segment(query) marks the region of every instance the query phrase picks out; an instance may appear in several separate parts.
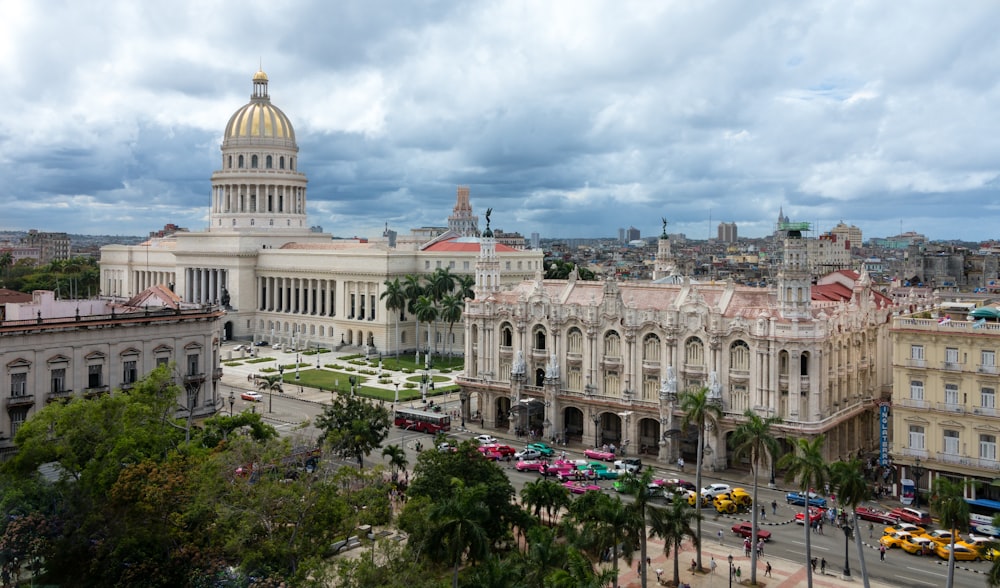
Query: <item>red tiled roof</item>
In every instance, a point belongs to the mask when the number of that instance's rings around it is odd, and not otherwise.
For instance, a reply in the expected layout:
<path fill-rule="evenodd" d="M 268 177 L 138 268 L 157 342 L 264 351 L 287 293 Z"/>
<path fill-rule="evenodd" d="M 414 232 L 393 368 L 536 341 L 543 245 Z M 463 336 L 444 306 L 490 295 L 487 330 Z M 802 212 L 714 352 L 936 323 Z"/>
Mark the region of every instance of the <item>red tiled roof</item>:
<path fill-rule="evenodd" d="M 449 240 L 433 244 L 422 250 L 433 252 L 478 252 L 480 249 L 480 244 L 477 242 L 457 242 L 453 240 Z M 520 250 L 498 243 L 497 243 L 494 248 L 498 252 L 516 252 Z"/>

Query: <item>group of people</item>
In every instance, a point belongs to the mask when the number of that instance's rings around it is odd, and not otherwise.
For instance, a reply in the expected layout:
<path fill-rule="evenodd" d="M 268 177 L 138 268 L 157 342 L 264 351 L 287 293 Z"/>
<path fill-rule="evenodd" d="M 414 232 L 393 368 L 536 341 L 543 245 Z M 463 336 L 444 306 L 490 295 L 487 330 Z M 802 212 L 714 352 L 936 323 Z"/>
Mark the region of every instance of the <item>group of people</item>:
<path fill-rule="evenodd" d="M 745 556 L 750 558 L 751 551 L 754 547 L 749 536 L 744 539 L 744 548 Z M 759 539 L 756 544 L 756 552 L 758 557 L 763 556 L 764 547 L 764 543 L 763 539 Z"/>
<path fill-rule="evenodd" d="M 821 573 L 825 575 L 825 571 L 827 564 L 824 556 L 819 562 Z M 817 558 L 813 557 L 810 562 L 813 572 L 817 571 L 816 570 L 817 564 Z"/>

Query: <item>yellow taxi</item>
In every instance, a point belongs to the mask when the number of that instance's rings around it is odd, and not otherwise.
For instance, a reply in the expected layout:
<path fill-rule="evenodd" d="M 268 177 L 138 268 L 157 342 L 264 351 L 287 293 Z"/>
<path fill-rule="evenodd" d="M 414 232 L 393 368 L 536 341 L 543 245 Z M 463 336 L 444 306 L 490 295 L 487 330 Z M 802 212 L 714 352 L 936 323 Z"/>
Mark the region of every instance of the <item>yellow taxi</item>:
<path fill-rule="evenodd" d="M 886 535 L 890 535 L 898 531 L 904 531 L 914 535 L 921 535 L 925 534 L 925 528 L 909 523 L 902 522 L 892 526 L 885 527 L 883 534 Z"/>
<path fill-rule="evenodd" d="M 896 531 L 892 533 L 884 535 L 880 538 L 880 543 L 890 549 L 894 547 L 902 547 L 904 542 L 910 542 L 913 536 L 911 533 L 904 531 Z"/>
<path fill-rule="evenodd" d="M 974 549 L 979 553 L 981 558 L 992 561 L 1000 554 L 1000 550 L 996 546 L 1000 545 L 995 538 L 972 535 L 970 534 L 969 538 L 961 542 L 961 543 Z"/>
<path fill-rule="evenodd" d="M 925 536 L 911 536 L 907 540 L 900 542 L 899 546 L 908 553 L 918 555 L 926 555 L 934 552 L 937 546 L 935 542 Z"/>
<path fill-rule="evenodd" d="M 696 492 L 688 490 L 687 493 L 687 500 L 688 504 L 692 507 L 696 506 L 696 501 L 699 494 Z M 711 504 L 710 500 L 707 496 L 701 495 L 702 501 L 702 506 L 707 506 Z"/>
<path fill-rule="evenodd" d="M 952 540 L 952 536 L 954 536 L 956 542 L 960 542 L 962 539 L 959 533 L 941 529 L 937 529 L 923 534 L 925 536 L 939 544 L 950 544 Z"/>
<path fill-rule="evenodd" d="M 956 561 L 976 561 L 980 559 L 979 552 L 963 542 L 957 542 L 954 547 L 954 555 Z M 938 544 L 935 552 L 940 558 L 945 560 L 949 559 L 951 548 L 951 544 Z"/>
<path fill-rule="evenodd" d="M 734 502 L 741 508 L 748 508 L 752 506 L 752 497 L 744 488 L 734 488 L 730 494 L 730 499 Z"/>

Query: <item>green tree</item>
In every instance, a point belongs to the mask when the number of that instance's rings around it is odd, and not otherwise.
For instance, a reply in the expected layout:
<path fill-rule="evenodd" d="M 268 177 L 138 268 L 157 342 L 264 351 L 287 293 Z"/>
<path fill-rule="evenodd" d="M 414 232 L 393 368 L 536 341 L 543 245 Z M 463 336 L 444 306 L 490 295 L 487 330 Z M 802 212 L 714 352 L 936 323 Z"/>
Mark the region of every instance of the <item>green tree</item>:
<path fill-rule="evenodd" d="M 778 467 L 785 469 L 785 476 L 787 480 L 796 482 L 800 491 L 805 497 L 803 509 L 805 523 L 809 522 L 809 493 L 815 488 L 824 488 L 828 478 L 828 467 L 823 457 L 822 450 L 825 438 L 822 434 L 811 440 L 803 438 L 797 439 L 794 452 L 785 454 L 779 459 Z M 811 561 L 811 532 L 809 524 L 804 524 L 806 555 L 807 585 L 812 588 L 813 583 Z"/>
<path fill-rule="evenodd" d="M 406 311 L 411 316 L 416 317 L 416 304 L 419 298 L 425 294 L 421 279 L 419 275 L 407 274 L 403 280 L 403 291 L 406 298 Z M 420 344 L 419 329 L 420 321 L 416 320 L 416 333 L 414 342 L 415 346 L 415 362 L 419 364 Z"/>
<path fill-rule="evenodd" d="M 763 418 L 747 408 L 744 414 L 745 420 L 737 428 L 731 438 L 733 459 L 737 460 L 745 457 L 749 460 L 753 471 L 753 488 L 751 512 L 752 526 L 752 537 L 757 537 L 758 525 L 758 504 L 759 476 L 761 467 L 772 462 L 778 455 L 780 447 L 772 432 L 772 427 L 783 422 L 779 417 L 771 417 Z M 757 584 L 757 550 L 753 549 L 751 553 L 751 584 Z"/>
<path fill-rule="evenodd" d="M 864 555 L 864 551 L 858 519 L 855 509 L 871 496 L 871 490 L 862 470 L 862 463 L 856 458 L 846 462 L 840 461 L 832 463 L 830 467 L 830 477 L 832 486 L 836 489 L 838 499 L 845 511 L 851 513 L 853 533 L 862 571 L 863 585 L 868 588 L 870 584 Z"/>
<path fill-rule="evenodd" d="M 452 588 L 457 588 L 459 567 L 465 557 L 471 562 L 483 559 L 489 554 L 490 540 L 484 527 L 489 514 L 489 509 L 485 503 L 485 489 L 481 486 L 466 489 L 459 481 L 455 481 L 456 488 L 454 494 L 448 498 L 435 504 L 431 509 L 429 518 L 433 525 L 428 537 L 426 551 L 432 559 L 451 564 L 453 568 Z"/>
<path fill-rule="evenodd" d="M 200 440 L 201 444 L 207 448 L 215 448 L 221 443 L 228 440 L 231 435 L 245 434 L 258 441 L 265 441 L 278 437 L 277 430 L 272 426 L 263 422 L 263 415 L 253 412 L 243 412 L 233 415 L 219 414 L 204 420 Z"/>
<path fill-rule="evenodd" d="M 687 431 L 692 426 L 697 427 L 698 434 L 697 439 L 698 444 L 696 455 L 696 491 L 698 495 L 696 499 L 696 520 L 698 539 L 696 543 L 696 561 L 698 568 L 702 569 L 702 552 L 701 548 L 702 530 L 701 524 L 702 516 L 702 502 L 700 493 L 702 486 L 702 469 L 706 427 L 709 420 L 717 420 L 721 415 L 722 411 L 719 405 L 709 400 L 709 390 L 706 386 L 695 390 L 689 390 L 681 393 L 678 399 L 679 407 L 685 413 L 681 422 L 682 430 Z"/>
<path fill-rule="evenodd" d="M 942 527 L 951 531 L 952 533 L 948 563 L 948 572 L 946 588 L 952 588 L 954 581 L 955 562 L 954 553 L 957 531 L 967 531 L 970 512 L 969 504 L 965 499 L 965 485 L 951 480 L 945 477 L 939 477 L 934 479 L 932 486 L 934 494 L 931 499 L 931 506 L 938 516 Z"/>
<path fill-rule="evenodd" d="M 425 295 L 418 298 L 414 306 L 419 329 L 419 322 L 427 323 L 427 330 L 430 334 L 431 325 L 438 318 L 438 310 L 431 296 Z M 430 336 L 428 339 L 428 344 L 425 351 L 428 356 L 428 363 L 431 350 Z"/>
<path fill-rule="evenodd" d="M 635 509 L 623 503 L 619 496 L 612 497 L 601 493 L 589 492 L 573 501 L 565 524 L 579 527 L 576 543 L 598 561 L 606 551 L 610 550 L 614 581 L 613 585 L 617 587 L 619 553 L 630 565 L 639 542 L 635 531 L 641 523 L 637 519 Z"/>
<path fill-rule="evenodd" d="M 282 375 L 267 375 L 257 379 L 257 388 L 262 392 L 270 394 L 274 392 L 284 394 Z"/>
<path fill-rule="evenodd" d="M 640 557 L 640 568 L 644 571 L 640 575 L 642 587 L 646 587 L 646 578 L 648 570 L 644 570 L 647 556 L 646 526 L 647 514 L 647 508 L 653 495 L 651 487 L 653 479 L 653 471 L 650 467 L 638 475 L 627 473 L 621 478 L 624 486 L 624 491 L 634 498 L 630 508 L 634 511 L 635 536 L 639 539 Z"/>
<path fill-rule="evenodd" d="M 459 296 L 462 301 L 475 298 L 475 278 L 471 275 L 458 275 L 456 278 L 456 284 Z"/>
<path fill-rule="evenodd" d="M 448 323 L 449 328 L 447 333 L 448 347 L 448 357 L 450 358 L 452 354 L 452 347 L 451 343 L 452 339 L 454 324 L 462 319 L 464 307 L 464 303 L 457 295 L 448 294 L 443 297 L 440 303 L 440 315 L 441 319 Z"/>
<path fill-rule="evenodd" d="M 395 356 L 398 361 L 399 354 L 399 328 L 400 314 L 406 307 L 407 301 L 405 291 L 398 278 L 391 280 L 386 279 L 384 283 L 385 289 L 379 297 L 384 300 L 385 308 L 395 317 L 396 336 L 395 339 Z"/>
<path fill-rule="evenodd" d="M 569 494 L 566 488 L 560 484 L 544 478 L 539 478 L 522 486 L 521 495 L 522 503 L 531 511 L 534 516 L 540 519 L 541 513 L 544 509 L 550 523 L 554 520 L 554 514 L 561 508 L 568 506 L 570 502 Z"/>
<path fill-rule="evenodd" d="M 690 538 L 695 545 L 700 541 L 697 533 L 692 527 L 692 523 L 698 515 L 683 499 L 675 498 L 668 507 L 664 508 L 652 506 L 649 510 L 649 537 L 658 537 L 664 540 L 664 554 L 669 557 L 672 548 L 674 554 L 673 579 L 674 585 L 680 585 L 680 570 L 679 566 L 681 546 L 685 538 Z"/>
<path fill-rule="evenodd" d="M 394 474 L 398 474 L 398 472 L 406 468 L 408 462 L 405 451 L 400 445 L 392 444 L 383 448 L 381 454 L 383 458 L 389 458 L 389 463 Z"/>
<path fill-rule="evenodd" d="M 0 254 L 0 267 L 4 272 L 5 277 L 9 279 L 10 275 L 10 268 L 13 266 L 14 262 L 12 253 L 9 251 L 5 251 Z"/>
<path fill-rule="evenodd" d="M 321 431 L 320 442 L 325 442 L 333 449 L 356 458 L 360 469 L 364 466 L 364 458 L 380 445 L 388 435 L 390 424 L 390 416 L 387 409 L 375 405 L 360 397 L 336 395 L 331 404 L 324 407 L 323 413 L 316 417 L 315 426 Z"/>

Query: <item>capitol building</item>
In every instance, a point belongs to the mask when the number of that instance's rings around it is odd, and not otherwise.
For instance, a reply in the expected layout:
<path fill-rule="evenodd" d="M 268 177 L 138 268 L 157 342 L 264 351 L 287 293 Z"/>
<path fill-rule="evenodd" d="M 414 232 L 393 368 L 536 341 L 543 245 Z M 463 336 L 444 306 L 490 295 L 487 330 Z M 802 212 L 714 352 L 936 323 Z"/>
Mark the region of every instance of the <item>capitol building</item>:
<path fill-rule="evenodd" d="M 454 275 L 473 275 L 480 248 L 477 223 L 470 204 L 468 188 L 459 186 L 454 213 L 448 218 L 448 229 L 412 231 L 411 235 L 373 239 L 336 239 L 331 235 L 311 231 L 307 216 L 307 176 L 302 170 L 294 127 L 288 116 L 270 101 L 267 75 L 262 70 L 253 74 L 251 100 L 231 115 L 222 135 L 220 168 L 211 175 L 210 224 L 204 231 L 180 232 L 133 246 L 113 245 L 101 249 L 101 295 L 126 299 L 156 285 L 166 285 L 186 303 L 218 304 L 228 310 L 222 326 L 224 338 L 289 343 L 299 348 L 352 346 L 386 354 L 396 350 L 396 318 L 399 322 L 399 349 L 418 349 L 416 318 L 405 313 L 398 317 L 386 311 L 382 297 L 386 282 L 409 275 L 426 276 L 445 267 Z M 495 253 L 506 284 L 529 279 L 542 269 L 542 253 L 496 244 Z M 455 349 L 463 348 L 462 331 L 455 328 L 454 341 L 444 341 L 443 329 L 427 334 L 420 328 L 420 350 L 453 344 Z"/>

